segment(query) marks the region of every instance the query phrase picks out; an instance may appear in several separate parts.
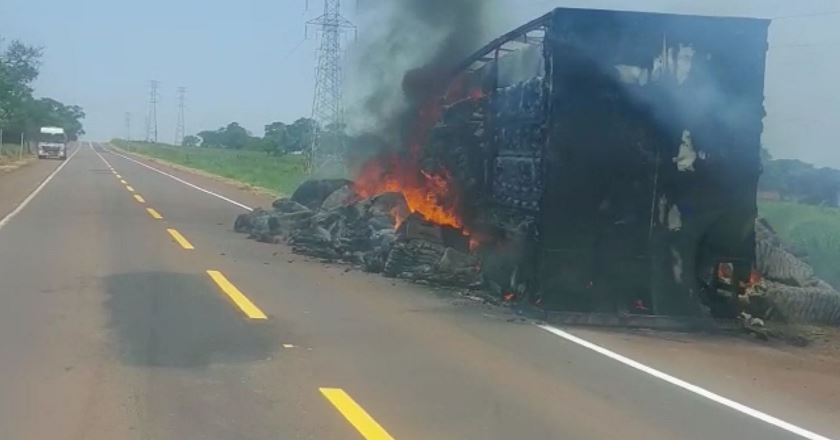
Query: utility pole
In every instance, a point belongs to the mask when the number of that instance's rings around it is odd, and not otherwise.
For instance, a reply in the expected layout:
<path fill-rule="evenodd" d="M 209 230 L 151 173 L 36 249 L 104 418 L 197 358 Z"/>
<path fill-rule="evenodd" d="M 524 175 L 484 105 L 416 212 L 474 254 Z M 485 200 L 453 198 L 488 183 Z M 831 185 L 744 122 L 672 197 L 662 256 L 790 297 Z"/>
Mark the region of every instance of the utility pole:
<path fill-rule="evenodd" d="M 149 111 L 148 115 L 146 139 L 147 141 L 157 143 L 158 141 L 158 131 L 156 107 L 158 102 L 158 89 L 160 82 L 156 80 L 152 80 L 148 83 L 150 84 L 149 105 Z"/>
<path fill-rule="evenodd" d="M 310 174 L 332 162 L 341 163 L 341 153 L 344 145 L 336 145 L 328 149 L 323 148 L 320 131 L 328 127 L 340 127 L 343 122 L 342 87 L 343 78 L 341 64 L 341 40 L 342 34 L 351 30 L 355 32 L 356 28 L 351 22 L 341 15 L 340 0 L 324 0 L 324 14 L 307 22 L 307 27 L 316 25 L 320 39 L 320 46 L 317 53 L 317 65 L 315 75 L 315 89 L 313 98 L 312 117 L 321 128 L 313 127 L 312 139 L 309 155 L 309 168 Z M 341 135 L 337 141 L 341 144 Z"/>
<path fill-rule="evenodd" d="M 132 116 L 130 112 L 126 112 L 125 115 L 125 124 L 126 136 L 126 140 L 131 141 L 131 116 Z"/>
<path fill-rule="evenodd" d="M 183 145 L 183 141 L 185 136 L 185 119 L 184 115 L 185 111 L 185 102 L 186 88 L 182 86 L 177 88 L 178 106 L 178 111 L 176 124 L 175 139 L 175 145 Z"/>

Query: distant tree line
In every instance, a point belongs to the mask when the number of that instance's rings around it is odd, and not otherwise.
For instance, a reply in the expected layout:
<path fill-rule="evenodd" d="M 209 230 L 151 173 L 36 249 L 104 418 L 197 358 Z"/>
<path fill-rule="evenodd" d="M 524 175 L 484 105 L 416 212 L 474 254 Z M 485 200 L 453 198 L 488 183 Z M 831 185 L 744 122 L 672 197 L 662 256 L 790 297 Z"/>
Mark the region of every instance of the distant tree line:
<path fill-rule="evenodd" d="M 313 143 L 317 135 L 319 139 L 319 145 L 323 148 L 340 148 L 342 137 L 346 137 L 342 127 L 330 126 L 323 128 L 314 120 L 309 118 L 301 118 L 290 124 L 279 122 L 272 122 L 264 127 L 264 133 L 262 137 L 254 136 L 236 121 L 215 130 L 207 130 L 199 132 L 195 135 L 186 136 L 183 141 L 183 145 L 187 147 L 202 147 L 225 148 L 240 150 L 254 150 L 263 151 L 271 155 L 280 156 L 293 153 L 307 151 Z"/>
<path fill-rule="evenodd" d="M 27 45 L 15 39 L 7 45 L 0 38 L 0 126 L 3 130 L 5 139 L 18 139 L 23 132 L 29 139 L 35 136 L 43 126 L 54 126 L 64 128 L 70 139 L 75 140 L 84 133 L 82 122 L 85 116 L 82 108 L 76 105 L 67 105 L 50 98 L 34 98 L 32 84 L 39 74 L 43 49 Z"/>
<path fill-rule="evenodd" d="M 786 159 L 773 159 L 769 152 L 762 150 L 763 173 L 760 181 L 759 190 L 766 194 L 777 194 L 780 199 L 815 205 L 838 207 L 840 203 L 840 170 L 829 168 L 818 168 L 810 164 L 798 160 Z"/>

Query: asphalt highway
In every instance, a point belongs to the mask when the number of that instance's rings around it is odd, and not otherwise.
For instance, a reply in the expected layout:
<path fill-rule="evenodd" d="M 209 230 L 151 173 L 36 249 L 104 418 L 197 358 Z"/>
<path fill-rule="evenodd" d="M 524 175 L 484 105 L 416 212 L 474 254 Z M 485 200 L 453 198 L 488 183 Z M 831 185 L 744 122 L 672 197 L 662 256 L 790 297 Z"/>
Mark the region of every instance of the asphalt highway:
<path fill-rule="evenodd" d="M 257 243 L 231 231 L 232 220 L 249 205 L 246 199 L 181 182 L 100 144 L 81 143 L 66 162 L 40 163 L 24 195 L 0 194 L 0 338 L 0 439 L 533 439 L 769 439 L 824 438 L 781 413 L 768 414 L 746 402 L 729 400 L 714 384 L 694 384 L 553 327 L 538 325 L 491 308 L 458 302 L 425 288 L 309 261 L 280 246 Z"/>

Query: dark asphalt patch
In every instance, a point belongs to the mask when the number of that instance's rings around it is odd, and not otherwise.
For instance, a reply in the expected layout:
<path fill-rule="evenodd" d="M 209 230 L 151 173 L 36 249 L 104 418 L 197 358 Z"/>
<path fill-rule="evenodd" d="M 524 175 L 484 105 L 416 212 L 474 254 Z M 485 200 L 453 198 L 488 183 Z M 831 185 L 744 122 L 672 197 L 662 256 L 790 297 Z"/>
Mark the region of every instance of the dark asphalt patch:
<path fill-rule="evenodd" d="M 146 272 L 114 275 L 105 278 L 105 285 L 108 295 L 105 305 L 110 314 L 109 326 L 112 330 L 121 359 L 128 364 L 151 366 L 193 368 L 219 363 L 228 363 L 264 360 L 278 349 L 280 334 L 273 321 L 259 322 L 247 320 L 236 307 L 224 299 L 206 277 L 166 272 Z"/>

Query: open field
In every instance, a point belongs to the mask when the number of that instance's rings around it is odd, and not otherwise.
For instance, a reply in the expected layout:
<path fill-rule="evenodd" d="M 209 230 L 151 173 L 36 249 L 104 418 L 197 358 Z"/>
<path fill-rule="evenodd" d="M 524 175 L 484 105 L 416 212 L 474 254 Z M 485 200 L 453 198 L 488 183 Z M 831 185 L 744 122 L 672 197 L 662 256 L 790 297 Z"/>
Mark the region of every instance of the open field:
<path fill-rule="evenodd" d="M 807 254 L 807 260 L 814 268 L 818 276 L 830 283 L 836 288 L 840 287 L 840 209 L 800 204 L 789 202 L 759 202 L 759 209 L 760 215 L 766 218 L 783 239 L 797 249 Z"/>
<path fill-rule="evenodd" d="M 196 169 L 265 189 L 278 194 L 291 194 L 306 177 L 303 157 L 290 155 L 278 157 L 268 155 L 264 152 L 209 148 L 193 148 L 141 142 L 130 142 L 122 140 L 113 140 L 112 144 L 127 151 L 159 159 L 176 164 Z"/>

